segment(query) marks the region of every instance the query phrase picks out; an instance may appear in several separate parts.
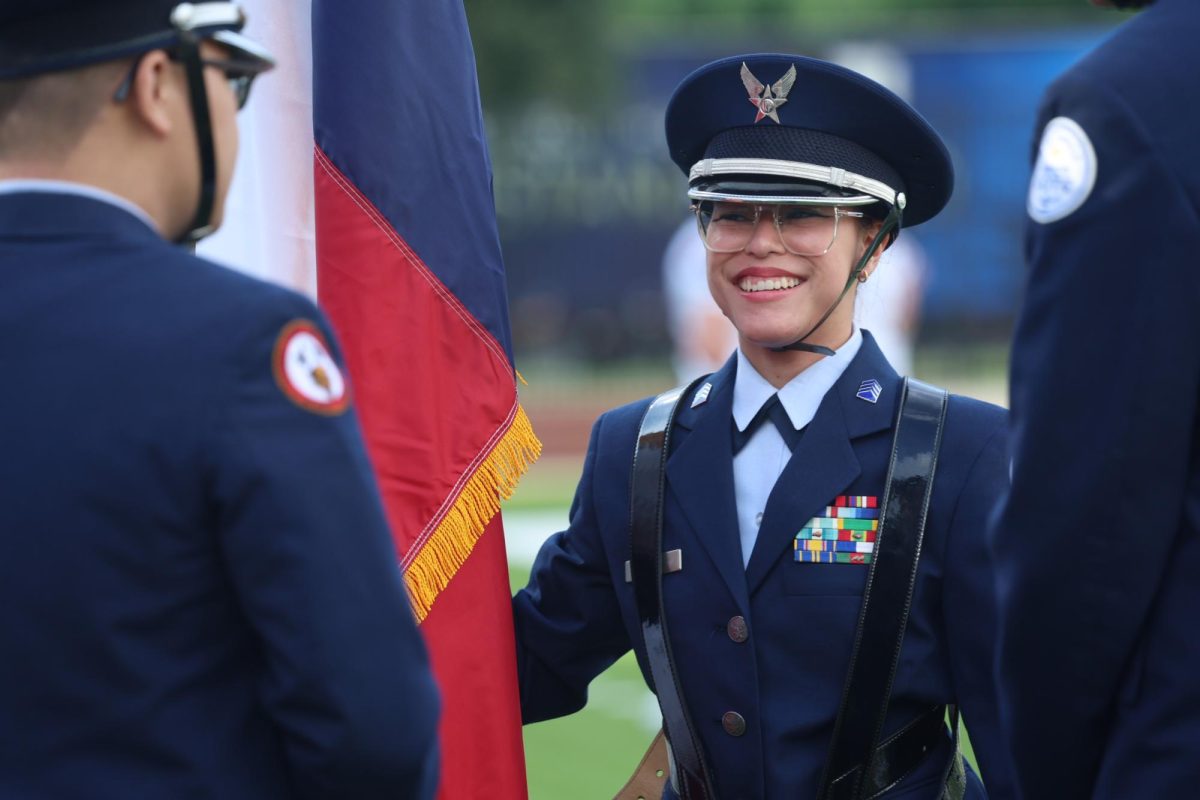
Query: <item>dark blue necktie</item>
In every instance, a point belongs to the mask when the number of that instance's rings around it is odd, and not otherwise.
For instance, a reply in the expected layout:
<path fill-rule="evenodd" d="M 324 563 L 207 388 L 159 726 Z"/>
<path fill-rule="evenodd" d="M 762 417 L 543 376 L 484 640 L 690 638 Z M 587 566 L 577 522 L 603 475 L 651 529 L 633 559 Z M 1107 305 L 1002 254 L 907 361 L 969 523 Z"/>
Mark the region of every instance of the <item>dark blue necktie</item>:
<path fill-rule="evenodd" d="M 737 430 L 736 421 L 733 425 L 733 454 L 736 455 L 746 444 L 758 428 L 768 419 L 773 423 L 790 450 L 794 451 L 802 432 L 795 429 L 779 399 L 778 395 L 774 394 L 766 401 L 743 431 Z"/>

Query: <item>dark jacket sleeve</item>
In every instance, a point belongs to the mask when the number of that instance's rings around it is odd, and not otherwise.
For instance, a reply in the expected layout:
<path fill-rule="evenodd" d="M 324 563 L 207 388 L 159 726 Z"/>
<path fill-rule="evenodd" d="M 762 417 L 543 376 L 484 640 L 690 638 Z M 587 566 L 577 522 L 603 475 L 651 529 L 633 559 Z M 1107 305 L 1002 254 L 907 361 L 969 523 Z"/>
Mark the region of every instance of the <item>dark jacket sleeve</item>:
<path fill-rule="evenodd" d="M 998 668 L 1005 706 L 1008 739 L 1027 798 L 1089 798 L 1118 686 L 1165 570 L 1179 526 L 1200 375 L 1200 315 L 1196 311 L 1198 230 L 1195 208 L 1157 154 L 1153 134 L 1102 81 L 1060 81 L 1044 105 L 1039 131 L 1053 118 L 1066 115 L 1088 132 L 1099 164 L 1095 184 L 1083 206 L 1065 218 L 1045 224 L 1029 222 L 1026 245 L 1030 272 L 1012 357 L 1013 483 L 992 538 L 998 564 L 1001 630 Z"/>
<path fill-rule="evenodd" d="M 1000 724 L 999 699 L 994 676 L 996 645 L 996 607 L 994 566 L 985 536 L 986 526 L 1008 484 L 1007 417 L 996 412 L 985 442 L 969 467 L 953 513 L 945 557 L 946 570 L 943 603 L 950 667 L 955 693 L 990 800 L 1002 800 L 1015 797 L 1012 769 Z"/>
<path fill-rule="evenodd" d="M 597 462 L 605 421 L 604 416 L 594 425 L 584 467 L 570 511 L 569 529 L 551 536 L 543 545 L 533 565 L 529 584 L 513 598 L 523 722 L 528 723 L 562 716 L 581 709 L 586 704 L 588 683 L 630 649 L 631 645 L 612 586 L 609 562 L 603 544 L 594 502 L 593 483 L 599 480 L 628 480 L 628 475 L 597 475 Z"/>
<path fill-rule="evenodd" d="M 233 590 L 261 645 L 263 665 L 259 691 L 262 704 L 277 726 L 297 797 L 364 799 L 433 798 L 437 779 L 436 727 L 439 705 L 423 642 L 417 630 L 354 410 L 332 415 L 308 411 L 287 398 L 272 371 L 272 353 L 279 331 L 293 318 L 315 321 L 332 347 L 332 335 L 315 306 L 292 296 L 246 313 L 263 324 L 251 325 L 247 340 L 230 358 L 229 392 L 212 414 L 214 448 L 210 467 L 223 558 Z"/>

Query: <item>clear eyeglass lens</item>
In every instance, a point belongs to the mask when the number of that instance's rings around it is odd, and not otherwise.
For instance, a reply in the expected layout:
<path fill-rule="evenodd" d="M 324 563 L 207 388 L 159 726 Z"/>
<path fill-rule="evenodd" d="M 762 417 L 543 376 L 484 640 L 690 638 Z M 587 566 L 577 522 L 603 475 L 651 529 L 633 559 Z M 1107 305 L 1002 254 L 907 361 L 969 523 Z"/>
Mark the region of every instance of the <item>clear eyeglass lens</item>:
<path fill-rule="evenodd" d="M 235 96 L 238 109 L 242 109 L 245 105 L 247 101 L 251 84 L 254 76 L 247 74 L 227 74 L 227 79 L 231 86 Z"/>
<path fill-rule="evenodd" d="M 794 255 L 817 256 L 827 253 L 836 239 L 840 210 L 830 207 L 818 207 L 788 204 L 762 205 L 722 202 L 704 201 L 698 204 L 696 210 L 701 236 L 707 249 L 720 253 L 740 252 L 751 243 L 763 215 L 769 214 L 786 250 Z"/>

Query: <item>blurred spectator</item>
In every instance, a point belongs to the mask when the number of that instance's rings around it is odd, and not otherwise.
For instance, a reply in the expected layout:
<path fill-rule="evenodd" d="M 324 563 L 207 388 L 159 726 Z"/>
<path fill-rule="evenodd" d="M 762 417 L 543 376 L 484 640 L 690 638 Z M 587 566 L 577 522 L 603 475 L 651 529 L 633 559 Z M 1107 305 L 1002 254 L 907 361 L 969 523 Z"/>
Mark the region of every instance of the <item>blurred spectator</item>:
<path fill-rule="evenodd" d="M 698 233 L 695 217 L 689 214 L 676 230 L 669 242 L 663 257 L 663 292 L 669 330 L 673 344 L 673 365 L 678 381 L 684 383 L 704 374 L 717 370 L 737 347 L 737 335 L 733 326 L 714 302 L 708 287 L 706 273 L 706 251 Z"/>
<path fill-rule="evenodd" d="M 912 374 L 913 349 L 919 326 L 927 265 L 924 249 L 912 233 L 906 231 L 885 251 L 876 270 L 867 282 L 860 286 L 856 297 L 855 322 L 859 327 L 870 331 L 886 357 L 900 375 Z"/>
<path fill-rule="evenodd" d="M 913 350 L 920 319 L 927 266 L 924 248 L 911 232 L 905 231 L 884 254 L 876 271 L 866 283 L 859 287 L 855 311 L 856 324 L 872 333 L 881 350 L 899 374 L 908 375 L 912 373 Z M 904 53 L 890 43 L 870 41 L 846 41 L 834 45 L 827 54 L 830 60 L 875 80 L 909 103 L 913 104 L 913 77 L 910 62 Z"/>

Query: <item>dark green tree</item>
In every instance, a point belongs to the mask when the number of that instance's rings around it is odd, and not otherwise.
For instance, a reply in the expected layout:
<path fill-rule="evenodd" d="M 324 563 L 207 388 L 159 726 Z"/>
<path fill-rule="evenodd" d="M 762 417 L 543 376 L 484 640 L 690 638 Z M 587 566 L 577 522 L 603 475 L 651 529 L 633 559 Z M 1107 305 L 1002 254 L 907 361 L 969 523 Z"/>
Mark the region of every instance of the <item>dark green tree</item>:
<path fill-rule="evenodd" d="M 491 111 L 501 113 L 538 102 L 547 103 L 576 112 L 593 113 L 610 96 L 613 84 L 607 31 L 612 9 L 609 0 L 590 0 L 586 2 L 551 2 L 547 0 L 465 0 L 477 62 L 483 104 Z"/>

